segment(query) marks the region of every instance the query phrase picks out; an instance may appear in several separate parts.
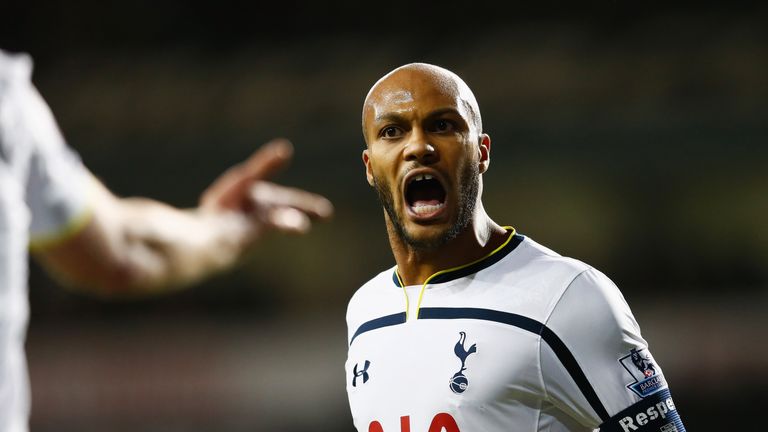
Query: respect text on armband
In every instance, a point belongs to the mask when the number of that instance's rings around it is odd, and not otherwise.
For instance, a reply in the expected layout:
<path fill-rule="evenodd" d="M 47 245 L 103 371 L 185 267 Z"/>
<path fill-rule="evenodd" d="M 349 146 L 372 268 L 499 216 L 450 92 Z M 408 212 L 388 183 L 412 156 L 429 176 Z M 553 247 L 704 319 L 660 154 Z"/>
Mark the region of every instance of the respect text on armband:
<path fill-rule="evenodd" d="M 653 422 L 659 419 L 666 419 L 669 413 L 677 410 L 671 397 L 669 397 L 649 407 L 644 412 L 640 412 L 632 415 L 628 415 L 618 420 L 618 423 L 624 432 L 636 431 L 652 422 Z"/>

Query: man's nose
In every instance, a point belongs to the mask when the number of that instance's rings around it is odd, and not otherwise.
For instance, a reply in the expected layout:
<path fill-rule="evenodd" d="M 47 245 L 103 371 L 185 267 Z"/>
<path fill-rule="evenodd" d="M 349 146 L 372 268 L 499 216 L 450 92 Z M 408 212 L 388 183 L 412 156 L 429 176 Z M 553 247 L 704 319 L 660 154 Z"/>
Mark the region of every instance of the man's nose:
<path fill-rule="evenodd" d="M 404 148 L 404 159 L 407 161 L 416 161 L 426 165 L 434 163 L 439 159 L 436 147 L 430 142 L 427 135 L 420 128 L 414 128 L 411 132 L 410 136 Z"/>

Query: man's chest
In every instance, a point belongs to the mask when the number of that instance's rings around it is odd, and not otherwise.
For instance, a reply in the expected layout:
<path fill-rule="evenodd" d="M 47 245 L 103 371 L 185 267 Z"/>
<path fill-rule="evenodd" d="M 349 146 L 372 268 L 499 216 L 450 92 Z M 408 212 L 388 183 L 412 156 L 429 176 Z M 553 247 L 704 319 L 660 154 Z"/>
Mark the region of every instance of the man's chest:
<path fill-rule="evenodd" d="M 542 398 L 539 364 L 539 335 L 523 327 L 477 316 L 472 318 L 422 319 L 372 330 L 358 336 L 350 346 L 346 366 L 347 389 L 356 426 L 362 431 L 413 432 L 491 430 L 494 423 L 514 418 L 521 422 L 533 421 Z"/>

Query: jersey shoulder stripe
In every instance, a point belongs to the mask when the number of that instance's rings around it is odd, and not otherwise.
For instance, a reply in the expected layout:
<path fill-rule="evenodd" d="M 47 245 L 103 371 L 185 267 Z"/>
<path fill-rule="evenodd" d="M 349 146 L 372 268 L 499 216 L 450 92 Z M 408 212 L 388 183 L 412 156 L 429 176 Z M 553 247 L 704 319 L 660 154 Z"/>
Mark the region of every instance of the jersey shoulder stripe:
<path fill-rule="evenodd" d="M 381 317 L 366 322 L 359 327 L 353 335 L 349 344 L 351 345 L 357 336 L 366 332 L 381 328 L 406 323 L 406 313 L 404 312 L 394 314 Z"/>

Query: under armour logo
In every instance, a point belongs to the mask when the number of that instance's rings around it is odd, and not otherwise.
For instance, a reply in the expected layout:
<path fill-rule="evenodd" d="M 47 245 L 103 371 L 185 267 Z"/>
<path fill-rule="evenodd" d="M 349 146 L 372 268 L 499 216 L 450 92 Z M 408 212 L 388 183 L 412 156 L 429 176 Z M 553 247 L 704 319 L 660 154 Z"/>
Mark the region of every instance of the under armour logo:
<path fill-rule="evenodd" d="M 471 354 L 477 352 L 476 344 L 472 344 L 468 350 L 464 348 L 466 336 L 466 332 L 460 332 L 460 337 L 454 348 L 454 352 L 461 362 L 461 369 L 450 379 L 449 383 L 451 390 L 455 393 L 459 394 L 464 392 L 468 385 L 468 380 L 463 373 L 466 369 L 465 364 L 467 357 Z"/>
<path fill-rule="evenodd" d="M 358 364 L 355 364 L 353 371 L 353 379 L 352 384 L 356 388 L 357 378 L 362 377 L 363 384 L 369 380 L 368 368 L 369 369 L 371 362 L 366 359 L 363 369 L 360 371 L 358 371 Z"/>

